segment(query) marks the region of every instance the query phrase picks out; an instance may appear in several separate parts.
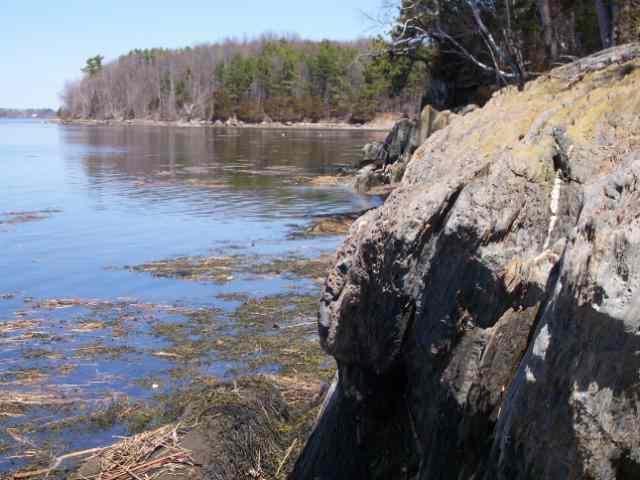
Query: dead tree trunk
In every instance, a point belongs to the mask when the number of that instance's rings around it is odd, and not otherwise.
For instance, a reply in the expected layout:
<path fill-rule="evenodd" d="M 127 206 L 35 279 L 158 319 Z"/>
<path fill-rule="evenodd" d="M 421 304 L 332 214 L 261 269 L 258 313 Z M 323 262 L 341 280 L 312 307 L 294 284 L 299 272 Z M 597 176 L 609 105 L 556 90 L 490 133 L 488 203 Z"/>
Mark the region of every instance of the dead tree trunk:
<path fill-rule="evenodd" d="M 606 0 L 595 0 L 595 6 L 598 22 L 602 47 L 607 48 L 613 46 L 613 23 L 612 6 L 610 2 Z"/>
<path fill-rule="evenodd" d="M 552 0 L 537 0 L 537 4 L 543 31 L 543 40 L 545 47 L 546 58 L 549 65 L 553 63 L 558 57 L 558 45 L 555 36 L 550 1 Z"/>

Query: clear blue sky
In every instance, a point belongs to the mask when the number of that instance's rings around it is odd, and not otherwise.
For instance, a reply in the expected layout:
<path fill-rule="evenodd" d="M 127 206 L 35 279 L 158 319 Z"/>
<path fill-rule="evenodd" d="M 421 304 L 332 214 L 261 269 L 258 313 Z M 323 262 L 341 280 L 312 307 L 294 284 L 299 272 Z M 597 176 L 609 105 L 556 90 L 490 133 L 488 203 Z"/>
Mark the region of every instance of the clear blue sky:
<path fill-rule="evenodd" d="M 381 0 L 127 0 L 1 0 L 0 53 L 0 108 L 58 107 L 60 94 L 66 80 L 79 78 L 81 68 L 88 57 L 98 54 L 104 55 L 108 61 L 134 48 L 157 47 L 179 47 L 214 41 L 229 37 L 254 36 L 264 32 L 296 33 L 305 38 L 318 39 L 349 39 L 377 33 L 361 12 L 376 14 L 381 8 Z"/>

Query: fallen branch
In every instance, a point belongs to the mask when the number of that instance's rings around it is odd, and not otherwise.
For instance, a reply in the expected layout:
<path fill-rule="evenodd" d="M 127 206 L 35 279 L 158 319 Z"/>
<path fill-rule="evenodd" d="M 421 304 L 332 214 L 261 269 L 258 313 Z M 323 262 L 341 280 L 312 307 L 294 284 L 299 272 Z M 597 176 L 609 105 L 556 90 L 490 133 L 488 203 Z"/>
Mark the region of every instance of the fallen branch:
<path fill-rule="evenodd" d="M 275 477 L 279 477 L 278 476 L 282 468 L 285 464 L 287 460 L 294 448 L 297 443 L 297 437 L 288 448 L 285 453 L 285 454 L 278 467 L 275 474 Z"/>

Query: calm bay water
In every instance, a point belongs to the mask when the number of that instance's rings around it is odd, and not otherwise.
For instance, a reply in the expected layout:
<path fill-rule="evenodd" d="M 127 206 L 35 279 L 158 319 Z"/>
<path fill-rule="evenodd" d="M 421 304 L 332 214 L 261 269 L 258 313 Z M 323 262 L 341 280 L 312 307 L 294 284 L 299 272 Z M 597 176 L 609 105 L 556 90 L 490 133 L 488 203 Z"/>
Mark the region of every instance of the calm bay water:
<path fill-rule="evenodd" d="M 60 126 L 34 122 L 0 121 L 0 212 L 54 210 L 45 220 L 12 225 L 0 224 L 1 269 L 0 292 L 17 292 L 36 297 L 80 296 L 103 297 L 144 295 L 148 300 L 198 296 L 202 293 L 192 285 L 163 284 L 143 276 L 108 268 L 181 255 L 192 255 L 231 245 L 260 253 L 276 253 L 285 249 L 302 251 L 334 246 L 326 241 L 284 242 L 292 224 L 304 224 L 311 215 L 361 209 L 371 206 L 371 201 L 342 188 L 313 188 L 296 185 L 292 180 L 298 176 L 330 174 L 359 155 L 359 147 L 380 133 L 352 131 L 318 131 L 220 130 L 196 128 Z"/>
<path fill-rule="evenodd" d="M 160 385 L 167 385 L 177 362 L 150 354 L 167 346 L 167 342 L 149 333 L 154 328 L 144 323 L 146 305 L 227 310 L 238 305 L 223 299 L 225 294 L 243 292 L 263 296 L 295 291 L 316 292 L 313 282 L 280 277 L 256 278 L 241 275 L 221 284 L 178 280 L 130 271 L 126 266 L 181 256 L 204 255 L 241 255 L 249 257 L 316 256 L 337 246 L 340 237 L 290 240 L 289 233 L 309 223 L 311 215 L 356 211 L 374 206 L 378 200 L 357 195 L 342 186 L 309 187 L 300 178 L 333 174 L 359 156 L 363 143 L 383 137 L 382 132 L 350 131 L 325 131 L 95 126 L 64 126 L 33 121 L 0 121 L 0 391 L 0 472 L 12 470 L 30 460 L 20 454 L 20 442 L 7 433 L 12 427 L 38 444 L 38 432 L 28 423 L 61 420 L 71 413 L 50 410 L 46 399 L 77 398 L 87 410 L 109 395 L 124 395 L 135 400 L 149 398 L 154 391 L 142 379 L 152 378 Z M 64 434 L 64 450 L 110 443 L 113 435 L 126 433 L 126 428 L 116 425 L 90 436 L 83 427 Z M 225 378 L 239 367 L 234 361 L 214 359 L 198 365 L 200 372 Z M 87 310 L 86 304 L 54 308 L 56 298 L 109 303 L 109 310 Z M 9 401 L 23 395 L 41 395 L 37 408 L 19 409 Z M 138 323 L 124 333 L 104 326 L 117 309 L 119 320 Z M 165 308 L 167 322 L 177 315 L 171 308 Z M 80 405 L 69 400 L 71 412 Z M 103 322 L 94 329 L 85 326 Z"/>

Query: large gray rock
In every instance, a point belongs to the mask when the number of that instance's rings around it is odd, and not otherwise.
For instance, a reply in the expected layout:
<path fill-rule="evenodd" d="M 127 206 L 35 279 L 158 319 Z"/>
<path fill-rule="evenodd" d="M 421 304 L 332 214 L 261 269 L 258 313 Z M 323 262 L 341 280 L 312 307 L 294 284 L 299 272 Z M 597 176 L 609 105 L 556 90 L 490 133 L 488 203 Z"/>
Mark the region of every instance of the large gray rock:
<path fill-rule="evenodd" d="M 375 141 L 365 144 L 362 150 L 362 158 L 356 160 L 356 162 L 353 166 L 356 168 L 361 168 L 365 166 L 373 163 L 377 165 L 378 167 L 383 165 L 386 157 L 385 144 L 382 142 Z"/>
<path fill-rule="evenodd" d="M 367 193 L 372 189 L 389 183 L 388 177 L 387 177 L 382 169 L 378 169 L 375 164 L 369 164 L 360 169 L 356 174 L 353 181 L 354 190 L 360 193 Z"/>
<path fill-rule="evenodd" d="M 293 472 L 294 479 L 570 479 L 640 479 L 640 167 L 640 46 L 629 44 L 559 69 L 527 86 L 524 91 L 502 90 L 482 109 L 466 115 L 431 135 L 410 159 L 402 183 L 379 209 L 370 211 L 354 223 L 323 289 L 318 324 L 322 346 L 338 360 L 339 383 Z"/>
<path fill-rule="evenodd" d="M 407 118 L 405 118 L 400 120 L 395 124 L 385 142 L 387 157 L 386 155 L 385 163 L 389 164 L 394 163 L 400 159 L 406 154 L 411 154 L 413 151 L 411 143 L 412 136 L 416 128 L 416 122 Z"/>
<path fill-rule="evenodd" d="M 401 180 L 409 160 L 414 151 L 430 136 L 437 131 L 449 125 L 457 115 L 448 111 L 440 112 L 427 105 L 423 110 L 417 122 L 406 118 L 399 120 L 388 134 L 384 142 L 371 142 L 364 145 L 362 158 L 358 159 L 353 166 L 359 169 L 355 179 L 355 190 L 361 193 L 371 193 L 372 189 L 397 183 Z"/>
<path fill-rule="evenodd" d="M 377 168 L 381 168 L 388 164 L 392 164 L 411 155 L 417 146 L 415 143 L 416 122 L 407 118 L 403 118 L 395 123 L 383 142 L 373 142 L 366 144 L 363 148 L 363 156 L 354 167 L 359 168 L 370 164 L 374 164 Z"/>
<path fill-rule="evenodd" d="M 447 110 L 441 111 L 436 110 L 430 105 L 426 105 L 421 112 L 417 126 L 414 133 L 412 153 L 418 147 L 435 132 L 444 128 L 450 124 L 458 115 Z"/>

